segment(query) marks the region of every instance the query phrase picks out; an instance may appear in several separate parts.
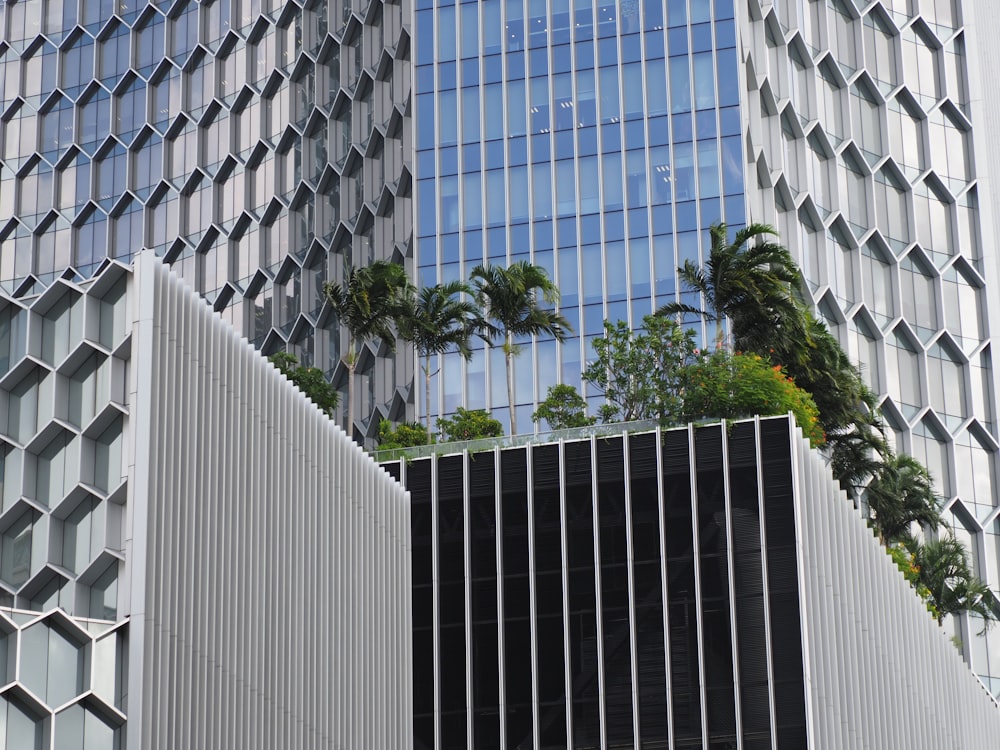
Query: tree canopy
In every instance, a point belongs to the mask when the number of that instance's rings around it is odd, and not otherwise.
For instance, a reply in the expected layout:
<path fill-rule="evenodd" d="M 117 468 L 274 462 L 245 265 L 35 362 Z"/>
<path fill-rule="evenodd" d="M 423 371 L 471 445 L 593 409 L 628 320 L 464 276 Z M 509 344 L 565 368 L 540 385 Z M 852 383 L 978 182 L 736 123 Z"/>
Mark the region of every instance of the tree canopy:
<path fill-rule="evenodd" d="M 471 338 L 484 327 L 478 308 L 471 300 L 472 289 L 466 282 L 457 281 L 421 288 L 417 294 L 410 292 L 405 295 L 397 321 L 400 337 L 414 344 L 417 355 L 423 359 L 422 367 L 425 378 L 425 393 L 424 406 L 426 431 L 430 433 L 432 356 L 454 349 L 466 360 L 472 357 Z"/>
<path fill-rule="evenodd" d="M 348 400 L 346 429 L 353 437 L 355 399 L 354 394 L 354 377 L 358 362 L 358 347 L 371 340 L 382 339 L 391 351 L 395 349 L 394 323 L 404 310 L 404 301 L 411 286 L 403 265 L 387 261 L 377 261 L 361 268 L 345 264 L 342 283 L 327 282 L 324 286 L 324 292 L 340 323 L 348 332 L 348 345 L 343 359 L 348 371 Z"/>
<path fill-rule="evenodd" d="M 517 434 L 516 407 L 514 392 L 513 359 L 519 352 L 514 338 L 544 334 L 550 335 L 560 342 L 573 330 L 567 320 L 557 312 L 544 304 L 555 305 L 559 300 L 559 291 L 543 268 L 525 261 L 518 261 L 506 267 L 488 264 L 475 266 L 470 275 L 477 305 L 482 311 L 483 329 L 491 345 L 494 338 L 501 337 L 505 359 L 511 434 Z"/>

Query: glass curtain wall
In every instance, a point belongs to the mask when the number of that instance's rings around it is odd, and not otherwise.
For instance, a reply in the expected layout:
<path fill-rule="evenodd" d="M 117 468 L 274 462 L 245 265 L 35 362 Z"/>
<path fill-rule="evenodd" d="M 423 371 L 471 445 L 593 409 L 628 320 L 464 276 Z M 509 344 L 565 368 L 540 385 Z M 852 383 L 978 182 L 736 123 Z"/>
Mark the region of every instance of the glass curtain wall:
<path fill-rule="evenodd" d="M 416 183 L 417 284 L 425 285 L 465 278 L 478 263 L 505 265 L 525 259 L 544 268 L 561 290 L 560 312 L 569 320 L 575 333 L 563 346 L 551 339 L 528 340 L 514 366 L 516 413 L 522 432 L 549 386 L 562 382 L 581 387 L 580 374 L 591 354 L 590 339 L 602 333 L 604 320 L 628 320 L 634 326 L 658 306 L 676 298 L 676 266 L 702 257 L 708 225 L 724 220 L 737 226 L 745 221 L 736 31 L 732 0 L 593 2 L 587 0 L 417 0 L 414 26 Z M 509 415 L 503 354 L 480 345 L 468 364 L 456 354 L 444 354 L 432 390 L 430 413 L 435 416 L 450 414 L 459 406 L 488 409 L 506 425 Z"/>

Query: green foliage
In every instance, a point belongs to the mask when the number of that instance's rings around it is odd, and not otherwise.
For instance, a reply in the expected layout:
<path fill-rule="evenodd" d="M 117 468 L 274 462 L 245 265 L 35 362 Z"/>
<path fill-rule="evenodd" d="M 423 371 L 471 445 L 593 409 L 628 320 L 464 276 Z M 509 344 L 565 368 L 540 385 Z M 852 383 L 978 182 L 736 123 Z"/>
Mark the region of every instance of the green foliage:
<path fill-rule="evenodd" d="M 406 293 L 411 288 L 404 267 L 400 264 L 387 261 L 377 261 L 361 268 L 345 264 L 343 284 L 328 282 L 324 284 L 324 291 L 340 324 L 348 330 L 352 342 L 345 357 L 350 365 L 350 357 L 356 357 L 355 345 L 374 339 L 381 339 L 392 349 L 396 345 L 392 327 L 395 320 L 404 310 Z"/>
<path fill-rule="evenodd" d="M 973 613 L 983 618 L 985 631 L 998 619 L 993 609 L 994 599 L 989 587 L 973 573 L 965 547 L 953 535 L 949 534 L 938 539 L 921 544 L 911 540 L 908 546 L 913 555 L 913 564 L 917 567 L 920 584 L 927 589 L 929 602 L 933 607 L 940 624 L 947 615 L 961 612 Z"/>
<path fill-rule="evenodd" d="M 504 267 L 489 264 L 477 266 L 470 272 L 476 304 L 482 311 L 482 332 L 493 347 L 492 339 L 502 337 L 506 368 L 506 375 L 512 435 L 517 433 L 514 395 L 513 358 L 520 352 L 514 341 L 515 337 L 549 334 L 560 342 L 572 331 L 571 326 L 565 318 L 553 310 L 543 307 L 542 303 L 555 304 L 559 301 L 559 291 L 542 267 L 523 261 Z"/>
<path fill-rule="evenodd" d="M 462 299 L 461 295 L 472 295 L 472 288 L 464 282 L 454 281 L 449 283 L 422 288 L 415 296 L 410 289 L 405 293 L 401 311 L 397 318 L 397 325 L 401 338 L 414 344 L 418 356 L 423 359 L 422 367 L 425 378 L 425 389 L 424 406 L 427 432 L 430 432 L 431 357 L 455 348 L 466 361 L 471 358 L 470 338 L 478 331 L 482 330 L 483 322 L 478 309 L 470 300 Z"/>
<path fill-rule="evenodd" d="M 398 449 L 426 445 L 431 442 L 425 427 L 418 422 L 404 422 L 395 427 L 389 419 L 382 419 L 379 424 L 378 437 L 378 445 L 380 450 Z"/>
<path fill-rule="evenodd" d="M 412 289 L 404 266 L 387 261 L 377 261 L 364 267 L 355 267 L 345 263 L 343 283 L 325 282 L 324 292 L 339 322 L 348 332 L 348 344 L 344 359 L 348 372 L 348 399 L 346 421 L 347 433 L 353 437 L 354 425 L 354 375 L 358 360 L 358 346 L 370 340 L 381 339 L 392 351 L 396 347 L 392 325 L 404 310 L 405 299 Z"/>
<path fill-rule="evenodd" d="M 720 344 L 723 320 L 728 317 L 732 324 L 733 346 L 736 350 L 761 352 L 767 341 L 780 337 L 801 338 L 801 307 L 793 292 L 802 276 L 787 249 L 767 238 L 777 234 L 773 227 L 763 224 L 752 224 L 737 231 L 731 243 L 727 226 L 720 223 L 710 227 L 711 249 L 704 268 L 688 261 L 677 271 L 686 290 L 700 293 L 707 306 L 707 310 L 681 303 L 670 303 L 657 310 L 658 316 L 696 315 L 719 323 Z"/>
<path fill-rule="evenodd" d="M 561 341 L 571 330 L 569 323 L 560 315 L 553 310 L 543 307 L 541 303 L 556 304 L 559 300 L 559 291 L 543 267 L 520 261 L 505 267 L 489 264 L 476 266 L 470 273 L 476 301 L 483 312 L 486 333 L 493 337 L 527 336 L 546 333 Z"/>
<path fill-rule="evenodd" d="M 928 470 L 910 456 L 892 454 L 875 396 L 865 385 L 860 373 L 825 324 L 811 313 L 799 270 L 787 251 L 767 238 L 776 232 L 767 225 L 752 225 L 738 233 L 730 244 L 725 224 L 711 228 L 712 248 L 704 268 L 688 262 L 677 271 L 687 291 L 698 293 L 708 309 L 680 303 L 670 303 L 657 311 L 657 315 L 698 315 L 709 321 L 730 320 L 735 349 L 768 359 L 774 371 L 811 397 L 817 424 L 809 438 L 824 436 L 833 474 L 854 499 L 867 492 L 874 525 L 890 553 L 940 622 L 949 613 L 964 611 L 983 617 L 988 627 L 995 618 L 993 608 L 996 603 L 987 586 L 973 575 L 964 547 L 951 536 L 921 545 L 908 536 L 914 523 L 934 529 L 941 525 L 940 510 Z M 701 364 L 689 369 L 689 374 L 705 377 L 691 384 L 686 395 L 686 418 L 769 411 L 773 398 L 764 395 L 759 384 L 745 374 L 729 377 L 725 371 L 733 365 L 719 354 L 720 366 L 711 371 Z M 805 431 L 802 416 L 795 415 Z"/>
<path fill-rule="evenodd" d="M 465 441 L 499 436 L 503 434 L 503 425 L 497 420 L 492 418 L 485 409 L 469 410 L 459 407 L 451 418 L 441 418 L 437 420 L 437 425 L 445 442 Z"/>
<path fill-rule="evenodd" d="M 613 324 L 605 320 L 605 336 L 593 340 L 592 344 L 596 357 L 583 372 L 583 378 L 604 395 L 606 403 L 600 407 L 600 417 L 604 423 L 650 419 L 657 419 L 664 423 L 679 420 L 681 413 L 682 369 L 693 361 L 696 350 L 692 331 L 684 331 L 670 318 L 652 315 L 643 318 L 643 328 L 633 332 L 624 320 Z"/>
<path fill-rule="evenodd" d="M 872 512 L 872 521 L 880 536 L 886 543 L 891 544 L 908 538 L 913 523 L 936 530 L 941 524 L 938 496 L 934 492 L 932 479 L 927 469 L 910 455 L 890 455 L 875 471 L 866 491 L 867 502 Z"/>
<path fill-rule="evenodd" d="M 339 401 L 339 394 L 326 379 L 320 368 L 299 366 L 297 356 L 287 352 L 277 352 L 269 358 L 270 362 L 296 386 L 328 416 L 332 418 Z"/>
<path fill-rule="evenodd" d="M 920 569 L 916 563 L 914 554 L 904 543 L 896 543 L 888 546 L 887 551 L 904 577 L 911 585 L 937 620 L 939 614 L 930 598 L 930 592 L 921 580 L 920 575 Z"/>
<path fill-rule="evenodd" d="M 817 408 L 811 396 L 792 381 L 777 364 L 773 366 L 759 355 L 732 353 L 720 349 L 683 369 L 684 387 L 682 421 L 695 421 L 707 418 L 720 418 L 733 419 L 757 415 L 766 416 L 793 412 L 795 418 L 813 447 L 822 444 L 825 438 L 819 425 Z"/>
<path fill-rule="evenodd" d="M 457 281 L 422 288 L 415 294 L 411 292 L 405 295 L 397 323 L 401 338 L 413 343 L 419 357 L 447 352 L 454 347 L 465 359 L 471 358 L 470 339 L 482 324 L 477 307 L 470 301 L 459 298 L 463 294 L 472 295 L 472 289 L 467 283 Z"/>
<path fill-rule="evenodd" d="M 596 417 L 588 416 L 586 412 L 587 404 L 584 398 L 580 395 L 575 387 L 565 384 L 559 384 L 549 388 L 545 400 L 539 404 L 539 408 L 532 416 L 532 420 L 536 423 L 545 420 L 551 429 L 557 429 L 583 427 L 593 425 L 596 421 Z"/>

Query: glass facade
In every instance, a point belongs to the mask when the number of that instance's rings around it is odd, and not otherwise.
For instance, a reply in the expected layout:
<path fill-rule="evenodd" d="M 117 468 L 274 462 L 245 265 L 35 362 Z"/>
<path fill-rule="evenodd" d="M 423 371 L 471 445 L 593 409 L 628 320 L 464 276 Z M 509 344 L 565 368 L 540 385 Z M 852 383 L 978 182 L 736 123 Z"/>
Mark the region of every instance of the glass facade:
<path fill-rule="evenodd" d="M 983 249 L 990 240 L 981 234 L 980 185 L 972 151 L 975 112 L 969 90 L 965 16 L 971 4 L 956 1 L 859 3 L 849 0 L 795 1 L 773 6 L 755 1 L 739 28 L 756 80 L 747 95 L 749 161 L 766 179 L 747 184 L 750 214 L 777 226 L 783 241 L 800 261 L 817 307 L 879 397 L 896 449 L 914 455 L 930 469 L 947 509 L 946 520 L 970 551 L 977 570 L 995 591 L 1000 589 L 994 542 L 1000 510 L 997 493 L 998 439 L 989 316 L 990 264 Z M 995 696 L 1000 695 L 999 632 L 978 639 L 976 622 L 956 623 L 972 664 Z"/>
<path fill-rule="evenodd" d="M 410 82 L 408 4 L 338 0 L 298 3 L 282 0 L 51 0 L 5 4 L 0 11 L 0 290 L 17 297 L 39 291 L 58 277 L 90 278 L 106 258 L 129 259 L 145 247 L 162 256 L 242 334 L 267 353 L 286 349 L 340 381 L 341 333 L 324 305 L 322 282 L 340 277 L 345 260 L 362 265 L 378 258 L 405 262 L 410 250 L 410 132 L 406 111 Z M 359 387 L 359 431 L 367 433 L 372 412 L 402 416 L 406 395 L 395 390 L 398 368 L 372 350 L 359 377 L 381 384 L 381 392 Z"/>
<path fill-rule="evenodd" d="M 467 2 L 417 0 L 414 19 L 417 281 L 422 285 L 467 278 L 474 265 L 528 260 L 545 268 L 561 290 L 560 310 L 576 332 L 563 346 L 543 337 L 524 349 L 514 364 L 518 424 L 525 425 L 549 386 L 561 382 L 582 386 L 580 374 L 590 353 L 589 340 L 602 332 L 604 319 L 638 321 L 677 295 L 676 268 L 688 258 L 698 262 L 706 248 L 706 228 L 714 222 L 744 223 L 745 207 L 736 26 L 732 1 L 592 3 L 588 0 L 490 0 Z M 467 364 L 456 354 L 444 355 L 432 389 L 431 414 L 448 414 L 459 406 L 490 409 L 505 425 L 509 419 L 503 353 L 480 346 Z"/>

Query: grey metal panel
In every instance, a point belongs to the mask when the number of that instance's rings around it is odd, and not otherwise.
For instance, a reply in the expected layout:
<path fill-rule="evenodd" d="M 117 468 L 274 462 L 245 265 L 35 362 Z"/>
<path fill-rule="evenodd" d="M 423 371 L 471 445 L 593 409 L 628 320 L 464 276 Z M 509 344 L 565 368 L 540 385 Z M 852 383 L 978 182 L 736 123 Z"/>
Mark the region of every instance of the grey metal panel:
<path fill-rule="evenodd" d="M 407 747 L 412 743 L 410 695 L 409 522 L 405 491 L 329 420 L 150 254 L 137 259 L 136 282 L 152 295 L 153 318 L 150 341 L 135 348 L 135 372 L 160 375 L 137 383 L 136 393 L 147 394 L 136 429 L 151 449 L 136 454 L 130 503 L 147 508 L 146 528 L 136 527 L 132 533 L 148 545 L 144 578 L 136 583 L 143 629 L 134 634 L 130 693 L 145 719 L 129 736 L 130 747 Z"/>
<path fill-rule="evenodd" d="M 968 750 L 995 748 L 1000 740 L 1000 709 L 961 659 L 946 630 L 935 622 L 852 504 L 830 478 L 826 463 L 797 433 L 793 442 L 794 495 L 807 694 L 808 721 L 811 750 L 843 750 L 849 748 L 962 748 Z"/>

